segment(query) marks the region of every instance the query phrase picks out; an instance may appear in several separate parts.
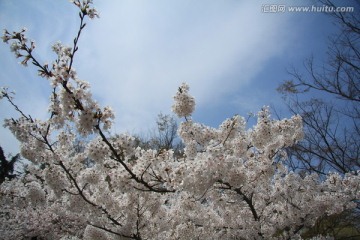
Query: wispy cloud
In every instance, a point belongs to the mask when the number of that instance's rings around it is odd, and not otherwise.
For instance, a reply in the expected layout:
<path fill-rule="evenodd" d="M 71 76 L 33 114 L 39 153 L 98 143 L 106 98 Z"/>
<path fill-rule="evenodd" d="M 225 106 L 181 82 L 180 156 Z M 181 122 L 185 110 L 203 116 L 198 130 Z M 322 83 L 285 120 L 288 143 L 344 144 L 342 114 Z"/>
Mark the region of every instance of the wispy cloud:
<path fill-rule="evenodd" d="M 287 43 L 286 35 L 288 15 L 278 16 L 272 16 L 261 13 L 261 5 L 257 2 L 229 1 L 225 2 L 213 1 L 158 1 L 132 1 L 102 2 L 98 4 L 102 15 L 98 22 L 91 26 L 86 37 L 86 52 L 82 56 L 80 63 L 82 70 L 89 69 L 87 77 L 93 84 L 95 94 L 104 97 L 104 102 L 110 103 L 117 111 L 118 121 L 120 128 L 138 128 L 142 126 L 147 126 L 160 111 L 168 112 L 172 102 L 172 96 L 181 82 L 185 81 L 190 84 L 192 93 L 196 98 L 199 107 L 224 100 L 223 97 L 251 80 L 268 60 L 280 53 Z"/>

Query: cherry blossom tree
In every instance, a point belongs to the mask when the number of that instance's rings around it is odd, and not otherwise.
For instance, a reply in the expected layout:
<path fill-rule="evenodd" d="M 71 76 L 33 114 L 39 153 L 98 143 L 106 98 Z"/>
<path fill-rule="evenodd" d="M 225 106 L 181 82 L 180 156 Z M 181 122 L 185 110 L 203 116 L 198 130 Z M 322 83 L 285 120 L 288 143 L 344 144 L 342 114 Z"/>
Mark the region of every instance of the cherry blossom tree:
<path fill-rule="evenodd" d="M 272 120 L 268 108 L 264 107 L 258 114 L 258 123 L 251 129 L 246 129 L 245 119 L 237 115 L 225 120 L 217 129 L 195 122 L 191 116 L 195 109 L 195 99 L 189 94 L 189 86 L 185 83 L 180 86 L 174 97 L 173 112 L 185 120 L 178 127 L 178 133 L 185 145 L 184 154 L 181 158 L 175 157 L 172 149 L 161 150 L 143 149 L 136 145 L 135 137 L 125 134 L 113 136 L 109 133 L 115 116 L 110 107 L 101 107 L 92 97 L 89 83 L 79 79 L 73 65 L 78 46 L 78 41 L 85 26 L 86 17 L 92 19 L 98 16 L 90 0 L 74 0 L 74 4 L 80 9 L 80 26 L 71 48 L 58 43 L 52 47 L 58 58 L 50 65 L 41 63 L 34 57 L 35 43 L 27 40 L 24 29 L 18 32 L 4 31 L 3 41 L 10 44 L 11 49 L 25 66 L 30 62 L 37 68 L 40 76 L 49 82 L 53 90 L 50 100 L 48 120 L 37 119 L 21 110 L 8 90 L 3 88 L 1 98 L 8 101 L 19 112 L 19 118 L 5 119 L 5 125 L 21 143 L 21 155 L 31 162 L 21 177 L 3 182 L 0 189 L 1 199 L 1 237 L 5 239 L 193 239 L 293 239 L 298 238 L 321 217 L 338 213 L 356 207 L 356 200 L 360 198 L 360 184 L 358 172 L 344 174 L 330 173 L 323 181 L 315 174 L 302 176 L 288 170 L 282 160 L 287 158 L 284 149 L 301 140 L 303 136 L 301 116 L 295 115 L 289 119 Z M 74 145 L 78 136 L 93 138 L 82 151 L 76 151 Z M 94 164 L 85 164 L 89 158 Z"/>

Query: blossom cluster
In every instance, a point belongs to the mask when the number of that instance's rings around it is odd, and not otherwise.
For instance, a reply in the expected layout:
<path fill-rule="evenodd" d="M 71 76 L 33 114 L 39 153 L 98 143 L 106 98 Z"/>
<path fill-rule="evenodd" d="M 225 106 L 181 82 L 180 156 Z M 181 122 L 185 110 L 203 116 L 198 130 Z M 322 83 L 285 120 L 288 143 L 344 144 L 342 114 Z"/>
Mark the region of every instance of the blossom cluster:
<path fill-rule="evenodd" d="M 184 119 L 177 130 L 185 146 L 183 155 L 177 157 L 172 149 L 155 150 L 141 148 L 133 136 L 126 134 L 111 135 L 109 131 L 115 116 L 110 107 L 102 107 L 93 99 L 88 82 L 79 79 L 72 65 L 80 34 L 85 25 L 81 22 L 79 34 L 71 48 L 57 42 L 52 48 L 58 57 L 51 66 L 42 65 L 32 56 L 23 31 L 12 35 L 5 31 L 4 42 L 16 41 L 15 54 L 22 50 L 26 51 L 43 77 L 48 80 L 53 90 L 50 97 L 49 116 L 46 120 L 37 119 L 20 111 L 6 89 L 2 90 L 0 97 L 9 101 L 18 110 L 20 117 L 5 120 L 5 125 L 21 143 L 21 154 L 31 162 L 21 177 L 3 183 L 0 187 L 0 231 L 5 239 L 37 238 L 52 239 L 235 239 L 240 237 L 244 239 L 300 239 L 302 233 L 313 226 L 319 218 L 341 212 L 356 207 L 356 200 L 360 199 L 360 173 L 349 173 L 344 176 L 334 173 L 322 178 L 316 174 L 302 175 L 288 170 L 283 159 L 286 155 L 284 149 L 299 142 L 303 138 L 302 119 L 298 115 L 282 120 L 273 120 L 267 107 L 258 112 L 258 124 L 247 130 L 245 118 L 237 115 L 227 119 L 217 128 L 198 123 L 190 117 L 195 109 L 195 99 L 189 94 L 189 86 L 185 83 L 180 86 L 174 98 L 173 112 Z M 80 8 L 80 18 L 97 16 L 97 12 L 90 7 L 91 0 L 74 0 L 74 4 Z"/>
<path fill-rule="evenodd" d="M 89 16 L 90 19 L 92 19 L 96 17 L 99 17 L 99 14 L 95 8 L 89 6 L 94 3 L 93 2 L 93 0 L 81 0 L 83 1 L 77 0 L 71 0 L 72 3 L 76 5 L 76 6 L 80 8 L 82 14 Z"/>
<path fill-rule="evenodd" d="M 24 28 L 20 31 L 11 33 L 6 30 L 4 30 L 2 38 L 3 42 L 7 43 L 11 40 L 18 40 L 12 42 L 10 47 L 11 51 L 15 54 L 16 58 L 23 58 L 23 60 L 21 63 L 22 65 L 27 66 L 27 62 L 31 59 L 31 53 L 35 48 L 35 42 L 31 40 L 30 46 L 27 46 L 28 39 L 25 35 L 26 30 L 28 29 Z"/>
<path fill-rule="evenodd" d="M 176 113 L 178 117 L 186 117 L 191 115 L 194 110 L 195 106 L 195 102 L 194 98 L 190 95 L 188 94 L 189 88 L 189 86 L 185 83 L 184 83 L 179 87 L 178 91 L 174 97 L 175 102 L 172 108 L 172 110 Z"/>

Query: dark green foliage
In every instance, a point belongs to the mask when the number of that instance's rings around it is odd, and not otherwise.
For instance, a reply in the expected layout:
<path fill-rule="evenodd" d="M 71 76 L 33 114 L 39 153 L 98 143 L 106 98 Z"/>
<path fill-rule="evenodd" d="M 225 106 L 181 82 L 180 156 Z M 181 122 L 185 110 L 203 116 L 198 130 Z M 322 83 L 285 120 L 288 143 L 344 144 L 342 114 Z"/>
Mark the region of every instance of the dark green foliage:
<path fill-rule="evenodd" d="M 309 239 L 316 236 L 320 234 L 324 236 L 328 235 L 332 236 L 336 239 L 344 239 L 353 240 L 360 239 L 360 227 L 358 219 L 358 215 L 352 212 L 346 211 L 343 213 L 324 217 L 319 219 L 313 228 L 306 231 L 301 235 L 305 239 Z"/>
<path fill-rule="evenodd" d="M 7 179 L 12 179 L 16 177 L 16 174 L 14 173 L 15 163 L 20 159 L 20 155 L 18 154 L 10 158 L 12 159 L 8 160 L 7 160 L 4 154 L 3 150 L 0 145 L 0 184 L 4 182 L 6 178 Z"/>

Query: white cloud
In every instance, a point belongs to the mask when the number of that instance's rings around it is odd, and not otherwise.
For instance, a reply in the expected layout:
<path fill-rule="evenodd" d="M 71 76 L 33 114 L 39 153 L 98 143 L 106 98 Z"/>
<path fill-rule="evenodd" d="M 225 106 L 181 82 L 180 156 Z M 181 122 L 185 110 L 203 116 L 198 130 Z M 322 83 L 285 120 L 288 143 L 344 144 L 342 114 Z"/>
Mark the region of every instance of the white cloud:
<path fill-rule="evenodd" d="M 90 69 L 86 76 L 92 83 L 94 93 L 98 96 L 102 95 L 104 102 L 109 103 L 117 110 L 119 129 L 131 129 L 146 125 L 161 111 L 168 112 L 172 103 L 172 96 L 181 82 L 185 81 L 190 84 L 191 92 L 197 100 L 198 105 L 211 104 L 222 99 L 225 95 L 244 84 L 249 82 L 272 56 L 278 55 L 287 44 L 286 33 L 288 29 L 287 22 L 288 15 L 271 15 L 261 13 L 261 5 L 257 2 L 229 1 L 224 2 L 212 1 L 165 1 L 158 0 L 152 1 L 137 0 L 139 1 L 104 1 L 98 4 L 102 17 L 87 30 L 86 39 L 86 49 L 81 57 L 80 66 L 84 77 L 84 70 Z"/>

